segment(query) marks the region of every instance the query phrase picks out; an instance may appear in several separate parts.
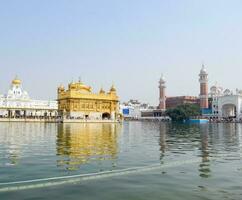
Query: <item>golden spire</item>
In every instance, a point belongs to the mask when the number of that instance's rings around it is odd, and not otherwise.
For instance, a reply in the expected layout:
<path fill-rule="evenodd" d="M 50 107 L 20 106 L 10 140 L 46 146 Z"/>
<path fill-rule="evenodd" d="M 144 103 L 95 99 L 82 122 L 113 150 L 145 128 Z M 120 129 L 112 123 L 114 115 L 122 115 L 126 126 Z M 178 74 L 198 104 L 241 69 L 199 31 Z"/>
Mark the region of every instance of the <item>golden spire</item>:
<path fill-rule="evenodd" d="M 112 92 L 116 92 L 116 87 L 115 89 L 114 84 L 112 84 L 112 86 L 110 90 Z"/>

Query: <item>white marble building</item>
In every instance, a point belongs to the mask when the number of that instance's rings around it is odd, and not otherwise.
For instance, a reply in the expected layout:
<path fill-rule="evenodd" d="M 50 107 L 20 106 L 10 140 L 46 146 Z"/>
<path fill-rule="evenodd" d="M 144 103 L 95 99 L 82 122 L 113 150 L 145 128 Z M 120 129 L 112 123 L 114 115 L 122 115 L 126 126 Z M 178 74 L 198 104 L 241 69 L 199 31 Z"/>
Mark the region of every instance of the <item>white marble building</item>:
<path fill-rule="evenodd" d="M 30 98 L 27 92 L 23 90 L 21 82 L 22 81 L 17 78 L 15 78 L 12 82 L 9 90 L 8 91 L 6 95 L 0 95 L 0 117 L 19 117 L 17 118 L 24 117 L 52 117 L 57 116 L 57 112 L 58 106 L 57 101 L 38 100 L 34 100 Z"/>
<path fill-rule="evenodd" d="M 128 101 L 128 102 L 120 104 L 120 109 L 119 109 L 122 115 L 127 118 L 133 118 L 137 119 L 141 117 L 141 115 L 142 111 L 147 110 L 151 106 L 147 105 L 149 104 L 141 103 L 137 100 L 134 100 L 132 99 Z"/>
<path fill-rule="evenodd" d="M 212 115 L 213 117 L 222 118 L 234 118 L 237 120 L 242 120 L 242 91 L 237 89 L 235 93 L 232 91 L 228 89 L 224 89 L 216 84 L 210 88 L 210 96 L 212 99 Z"/>

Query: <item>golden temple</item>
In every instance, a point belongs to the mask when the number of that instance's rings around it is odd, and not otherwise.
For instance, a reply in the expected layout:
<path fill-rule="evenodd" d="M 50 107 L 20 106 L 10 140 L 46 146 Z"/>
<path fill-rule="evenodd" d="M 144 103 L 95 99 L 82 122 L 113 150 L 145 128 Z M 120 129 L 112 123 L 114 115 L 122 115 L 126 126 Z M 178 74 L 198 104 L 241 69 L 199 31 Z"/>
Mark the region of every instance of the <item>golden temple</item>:
<path fill-rule="evenodd" d="M 71 82 L 68 86 L 68 90 L 62 85 L 58 87 L 58 109 L 59 113 L 64 119 L 81 120 L 100 120 L 119 121 L 119 98 L 117 95 L 116 89 L 113 85 L 107 93 L 101 88 L 99 93 L 92 93 L 92 87 L 85 85 L 83 82 L 80 81 L 76 82 Z"/>

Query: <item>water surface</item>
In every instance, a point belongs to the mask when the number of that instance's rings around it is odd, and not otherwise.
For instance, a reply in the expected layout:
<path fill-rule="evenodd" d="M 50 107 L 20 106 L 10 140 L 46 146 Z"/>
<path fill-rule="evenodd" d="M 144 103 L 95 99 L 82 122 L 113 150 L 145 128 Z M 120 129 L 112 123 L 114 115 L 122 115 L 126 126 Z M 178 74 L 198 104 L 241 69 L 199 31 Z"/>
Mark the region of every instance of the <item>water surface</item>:
<path fill-rule="evenodd" d="M 242 124 L 213 124 L 191 125 L 151 122 L 124 122 L 123 126 L 119 124 L 52 124 L 30 123 L 0 123 L 0 189 L 6 187 L 2 183 L 40 179 L 45 178 L 114 171 L 136 167 L 147 167 L 157 165 L 162 167 L 152 170 L 111 177 L 102 178 L 61 185 L 34 189 L 17 190 L 10 192 L 0 192 L 0 199 L 54 199 L 58 197 L 58 199 L 133 199 L 242 199 L 242 164 L 241 160 L 242 150 Z M 161 168 L 172 163 L 177 163 L 173 166 Z M 186 165 L 183 161 L 189 161 Z"/>

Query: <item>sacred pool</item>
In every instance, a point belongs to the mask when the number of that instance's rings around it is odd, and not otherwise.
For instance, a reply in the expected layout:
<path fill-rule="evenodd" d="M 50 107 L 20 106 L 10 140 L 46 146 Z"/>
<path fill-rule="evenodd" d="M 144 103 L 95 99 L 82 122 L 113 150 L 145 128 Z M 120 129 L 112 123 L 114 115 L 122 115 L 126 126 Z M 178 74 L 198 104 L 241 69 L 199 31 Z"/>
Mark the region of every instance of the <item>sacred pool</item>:
<path fill-rule="evenodd" d="M 13 200 L 22 199 L 82 199 L 95 200 L 103 199 L 107 200 L 112 199 L 118 200 L 153 199 L 177 200 L 184 199 L 188 200 L 201 199 L 242 199 L 242 167 L 241 163 L 242 149 L 242 124 L 236 124 L 181 124 L 150 122 L 125 122 L 121 124 L 79 124 L 23 123 L 0 123 L 0 199 L 9 199 Z"/>

